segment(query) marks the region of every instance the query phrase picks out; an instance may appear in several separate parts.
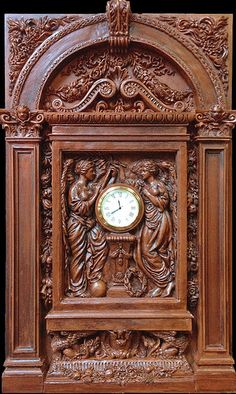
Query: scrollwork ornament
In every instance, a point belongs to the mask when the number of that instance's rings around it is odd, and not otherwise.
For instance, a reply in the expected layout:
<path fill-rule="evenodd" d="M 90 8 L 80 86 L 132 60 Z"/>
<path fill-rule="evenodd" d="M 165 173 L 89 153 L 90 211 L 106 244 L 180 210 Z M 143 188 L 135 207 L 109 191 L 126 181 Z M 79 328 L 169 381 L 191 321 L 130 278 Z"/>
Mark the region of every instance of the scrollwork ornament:
<path fill-rule="evenodd" d="M 31 138 L 40 137 L 40 130 L 42 129 L 42 125 L 44 121 L 44 116 L 42 112 L 31 112 L 27 106 L 23 105 L 19 105 L 13 112 L 5 113 L 0 116 L 1 123 L 6 132 L 6 137 L 14 138 Z"/>
<path fill-rule="evenodd" d="M 198 131 L 198 135 L 204 137 L 231 137 L 231 133 L 236 123 L 236 113 L 232 111 L 227 111 L 218 105 L 213 105 L 209 111 L 200 112 L 196 113 L 196 128 Z"/>

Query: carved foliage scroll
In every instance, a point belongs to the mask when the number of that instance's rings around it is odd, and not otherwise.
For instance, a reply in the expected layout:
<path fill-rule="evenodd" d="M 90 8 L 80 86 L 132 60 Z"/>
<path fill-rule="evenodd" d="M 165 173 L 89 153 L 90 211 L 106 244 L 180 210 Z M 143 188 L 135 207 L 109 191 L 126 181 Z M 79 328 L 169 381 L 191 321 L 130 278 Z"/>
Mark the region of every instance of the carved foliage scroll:
<path fill-rule="evenodd" d="M 191 375 L 192 371 L 184 355 L 189 342 L 189 336 L 185 333 L 173 331 L 155 331 L 149 332 L 120 330 L 116 331 L 66 332 L 52 333 L 52 341 L 51 343 L 53 354 L 48 376 L 61 374 L 66 376 L 70 379 L 83 383 L 95 383 L 106 382 L 120 384 L 143 382 L 149 384 L 157 382 L 161 379 L 168 378 L 172 376 Z"/>
<path fill-rule="evenodd" d="M 60 28 L 78 19 L 76 16 L 66 16 L 59 18 L 50 18 L 46 16 L 37 19 L 31 18 L 23 19 L 25 18 L 17 19 L 8 18 L 7 22 L 8 24 L 9 40 L 10 44 L 9 65 L 10 70 L 9 73 L 9 93 L 11 95 L 19 73 L 30 56 L 39 45 L 51 35 Z"/>
<path fill-rule="evenodd" d="M 90 50 L 82 52 L 79 58 L 75 59 L 60 72 L 47 88 L 44 97 L 43 107 L 48 110 L 53 111 L 67 112 L 90 111 L 102 112 L 104 111 L 123 112 L 127 111 L 140 112 L 153 112 L 158 111 L 169 112 L 178 111 L 176 112 L 189 111 L 194 107 L 193 94 L 191 88 L 184 82 L 186 89 L 182 90 L 178 90 L 176 83 L 180 77 L 176 69 L 158 53 L 150 50 L 141 49 L 139 45 L 131 44 L 128 55 L 120 54 L 111 54 L 106 47 L 97 48 L 95 52 Z"/>
<path fill-rule="evenodd" d="M 172 16 L 159 16 L 160 20 L 167 23 L 176 28 L 184 35 L 189 37 L 208 57 L 216 69 L 225 91 L 227 94 L 229 81 L 228 68 L 228 55 L 229 51 L 228 44 L 228 35 L 227 31 L 228 21 L 227 17 L 222 16 L 216 17 L 209 16 L 190 18 L 183 18 Z"/>
<path fill-rule="evenodd" d="M 78 157 L 64 160 L 61 184 L 62 221 L 65 256 L 65 265 L 68 281 L 66 292 L 68 296 L 93 297 L 115 294 L 117 290 L 120 295 L 127 296 L 129 295 L 139 297 L 144 295 L 152 297 L 169 297 L 175 286 L 176 238 L 176 172 L 173 162 L 150 159 L 143 159 L 129 163 L 108 157 L 96 156 L 98 157 Z M 96 218 L 94 207 L 98 194 L 106 185 L 118 182 L 135 187 L 142 195 L 145 207 L 144 219 L 138 227 L 126 234 L 113 234 L 102 228 Z"/>

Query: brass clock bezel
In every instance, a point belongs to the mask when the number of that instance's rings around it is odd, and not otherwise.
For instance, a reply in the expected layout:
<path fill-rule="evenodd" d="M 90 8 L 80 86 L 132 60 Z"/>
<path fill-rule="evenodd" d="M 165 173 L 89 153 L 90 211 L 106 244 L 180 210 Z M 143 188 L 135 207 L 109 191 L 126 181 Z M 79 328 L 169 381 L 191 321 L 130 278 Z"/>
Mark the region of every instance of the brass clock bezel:
<path fill-rule="evenodd" d="M 107 186 L 99 195 L 97 198 L 95 206 L 95 210 L 96 216 L 99 222 L 102 226 L 108 230 L 118 232 L 123 232 L 131 230 L 135 228 L 140 222 L 144 214 L 144 205 L 143 200 L 140 194 L 133 186 L 124 184 L 122 183 L 115 183 L 117 184 L 112 184 Z M 138 203 L 139 211 L 139 212 L 135 220 L 130 224 L 126 226 L 115 226 L 108 223 L 103 216 L 102 211 L 102 204 L 104 199 L 107 195 L 109 193 L 114 190 L 118 190 L 127 191 L 133 195 L 136 199 Z"/>

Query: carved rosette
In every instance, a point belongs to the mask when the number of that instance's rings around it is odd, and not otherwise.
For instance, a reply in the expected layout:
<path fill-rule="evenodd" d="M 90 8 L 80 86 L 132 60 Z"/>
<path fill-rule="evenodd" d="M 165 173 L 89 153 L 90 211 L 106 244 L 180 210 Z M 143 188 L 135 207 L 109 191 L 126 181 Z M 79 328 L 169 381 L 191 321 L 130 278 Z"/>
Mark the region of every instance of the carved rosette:
<path fill-rule="evenodd" d="M 59 375 L 66 376 L 71 379 L 81 383 L 114 383 L 122 385 L 129 383 L 137 383 L 144 382 L 148 384 L 155 383 L 164 378 L 169 378 L 173 376 L 181 376 L 191 375 L 192 371 L 184 355 L 189 342 L 189 334 L 183 332 L 169 331 L 154 331 L 150 332 L 122 330 L 118 331 L 52 332 L 51 335 L 52 358 L 48 374 L 48 376 Z"/>
<path fill-rule="evenodd" d="M 227 111 L 222 109 L 219 105 L 214 105 L 209 111 L 199 112 L 196 115 L 196 119 L 197 123 L 195 127 L 196 127 L 198 131 L 198 135 L 201 137 L 220 137 L 224 138 L 227 137 L 231 137 L 232 130 L 236 123 L 236 113 L 232 111 Z"/>
<path fill-rule="evenodd" d="M 25 18 L 17 19 L 8 18 L 7 22 L 8 24 L 8 30 L 10 46 L 9 63 L 9 94 L 12 94 L 16 81 L 24 65 L 35 50 L 39 45 L 60 28 L 77 20 L 78 16 L 66 16 L 59 18 L 51 18 L 46 16 L 37 19 L 31 18 L 23 19 Z"/>
<path fill-rule="evenodd" d="M 42 240 L 41 245 L 41 285 L 40 292 L 45 305 L 48 309 L 52 304 L 52 183 L 52 153 L 50 141 L 45 140 L 42 145 L 42 156 L 41 189 L 41 220 L 42 225 L 41 230 L 41 238 Z"/>
<path fill-rule="evenodd" d="M 8 112 L 1 115 L 0 118 L 1 123 L 6 132 L 6 138 L 33 138 L 40 137 L 40 131 L 42 127 L 44 120 L 44 116 L 42 112 L 30 112 L 29 108 L 24 105 L 20 105 L 12 112 Z"/>
<path fill-rule="evenodd" d="M 128 47 L 129 41 L 129 16 L 131 11 L 130 8 L 130 2 L 126 0 L 111 0 L 107 2 L 107 17 L 109 29 L 109 41 L 110 49 L 111 53 L 119 53 L 126 52 Z"/>

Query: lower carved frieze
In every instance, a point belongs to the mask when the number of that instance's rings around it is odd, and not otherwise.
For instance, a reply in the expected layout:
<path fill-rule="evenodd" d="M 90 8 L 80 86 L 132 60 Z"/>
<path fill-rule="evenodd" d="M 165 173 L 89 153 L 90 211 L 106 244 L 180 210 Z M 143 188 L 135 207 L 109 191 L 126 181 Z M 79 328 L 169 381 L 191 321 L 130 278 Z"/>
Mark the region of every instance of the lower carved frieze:
<path fill-rule="evenodd" d="M 52 359 L 47 377 L 52 377 L 63 376 L 81 383 L 114 383 L 122 385 L 130 383 L 143 383 L 150 384 L 158 382 L 161 379 L 169 378 L 173 376 L 184 376 L 192 374 L 192 370 L 184 354 L 189 342 L 189 335 L 185 333 L 173 331 L 154 331 L 150 332 L 138 331 L 121 330 L 119 331 L 97 331 L 75 332 L 67 332 L 51 333 L 52 337 L 51 345 L 52 349 Z"/>

